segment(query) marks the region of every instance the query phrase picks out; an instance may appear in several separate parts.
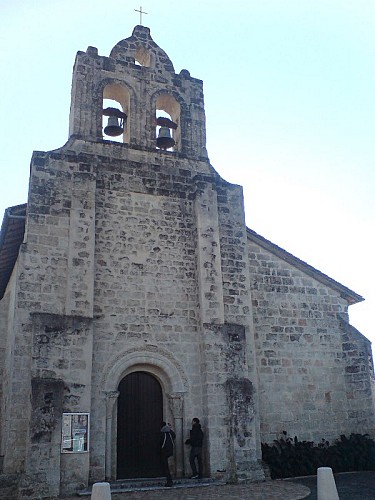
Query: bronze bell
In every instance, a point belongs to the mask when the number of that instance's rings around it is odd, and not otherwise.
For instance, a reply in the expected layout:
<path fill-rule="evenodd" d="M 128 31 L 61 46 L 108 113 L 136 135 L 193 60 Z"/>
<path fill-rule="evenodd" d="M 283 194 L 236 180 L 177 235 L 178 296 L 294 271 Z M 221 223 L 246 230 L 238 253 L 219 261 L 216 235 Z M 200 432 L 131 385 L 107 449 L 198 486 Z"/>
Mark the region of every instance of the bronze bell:
<path fill-rule="evenodd" d="M 122 134 L 124 130 L 123 125 L 123 120 L 118 118 L 115 116 L 109 116 L 108 119 L 108 123 L 106 127 L 104 128 L 104 132 L 107 136 L 111 136 L 115 137 L 120 135 Z"/>
<path fill-rule="evenodd" d="M 127 118 L 127 115 L 118 109 L 116 108 L 109 107 L 103 110 L 103 115 L 108 116 L 108 121 L 107 125 L 104 129 L 104 135 L 115 137 L 121 135 L 124 131 L 124 125 Z"/>
<path fill-rule="evenodd" d="M 171 133 L 169 127 L 163 126 L 161 126 L 159 130 L 158 136 L 156 142 L 158 148 L 166 150 L 174 146 L 175 142 L 171 135 Z"/>

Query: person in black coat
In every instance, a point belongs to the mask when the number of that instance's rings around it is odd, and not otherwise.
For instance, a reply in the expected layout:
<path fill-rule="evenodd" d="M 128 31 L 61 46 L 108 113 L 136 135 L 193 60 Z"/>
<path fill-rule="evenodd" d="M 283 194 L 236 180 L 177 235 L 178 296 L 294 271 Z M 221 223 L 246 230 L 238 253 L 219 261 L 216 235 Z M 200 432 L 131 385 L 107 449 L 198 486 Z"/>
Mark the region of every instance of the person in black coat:
<path fill-rule="evenodd" d="M 190 438 L 185 443 L 191 445 L 190 455 L 189 458 L 190 464 L 192 471 L 192 479 L 201 478 L 203 473 L 202 458 L 202 448 L 204 435 L 202 431 L 201 426 L 199 419 L 195 417 L 192 420 L 192 428 L 190 431 Z M 198 471 L 196 465 L 196 460 L 198 464 Z"/>
<path fill-rule="evenodd" d="M 166 422 L 162 422 L 161 426 L 160 435 L 160 439 L 161 461 L 162 469 L 167 481 L 165 486 L 169 487 L 173 485 L 172 479 L 169 468 L 168 458 L 174 454 L 174 446 L 175 434 L 173 430 L 171 429 L 170 424 L 166 424 Z"/>

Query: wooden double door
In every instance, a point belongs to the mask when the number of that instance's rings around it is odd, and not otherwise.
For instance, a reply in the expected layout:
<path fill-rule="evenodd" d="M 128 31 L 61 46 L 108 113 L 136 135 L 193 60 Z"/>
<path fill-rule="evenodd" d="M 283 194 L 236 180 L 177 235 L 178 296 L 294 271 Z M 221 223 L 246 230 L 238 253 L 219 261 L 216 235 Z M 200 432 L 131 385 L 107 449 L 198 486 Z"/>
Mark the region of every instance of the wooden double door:
<path fill-rule="evenodd" d="M 159 441 L 159 435 L 163 414 L 163 398 L 161 386 L 157 379 L 147 372 L 134 372 L 123 378 L 119 385 L 117 424 L 117 479 L 127 478 L 154 477 L 160 477 L 162 474 L 160 462 Z"/>

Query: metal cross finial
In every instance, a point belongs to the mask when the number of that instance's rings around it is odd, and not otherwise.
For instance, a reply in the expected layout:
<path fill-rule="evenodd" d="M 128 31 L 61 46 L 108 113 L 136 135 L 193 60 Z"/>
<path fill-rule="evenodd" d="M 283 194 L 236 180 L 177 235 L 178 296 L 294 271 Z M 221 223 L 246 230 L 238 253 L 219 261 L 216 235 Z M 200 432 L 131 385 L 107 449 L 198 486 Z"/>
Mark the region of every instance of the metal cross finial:
<path fill-rule="evenodd" d="M 139 11 L 138 9 L 134 9 L 135 11 L 140 13 L 140 25 L 142 25 L 142 14 L 148 14 L 147 12 L 143 11 L 142 12 L 142 7 L 141 5 Z"/>

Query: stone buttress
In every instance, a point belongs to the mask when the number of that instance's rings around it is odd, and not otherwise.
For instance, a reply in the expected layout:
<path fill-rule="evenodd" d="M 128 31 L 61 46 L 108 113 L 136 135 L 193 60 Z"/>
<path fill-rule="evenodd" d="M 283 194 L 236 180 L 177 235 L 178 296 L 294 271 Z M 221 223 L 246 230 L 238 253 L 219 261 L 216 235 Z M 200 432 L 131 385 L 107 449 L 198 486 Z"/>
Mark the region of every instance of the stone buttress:
<path fill-rule="evenodd" d="M 7 435 L 3 437 L 3 447 L 9 450 L 4 459 L 4 472 L 20 474 L 19 497 L 38 498 L 72 493 L 91 482 L 117 478 L 116 411 L 119 382 L 129 373 L 139 371 L 151 373 L 162 385 L 164 417 L 172 422 L 177 432 L 175 472 L 178 476 L 190 475 L 185 443 L 192 416 L 200 417 L 205 433 L 205 474 L 234 481 L 263 479 L 260 445 L 257 378 L 255 369 L 254 336 L 242 188 L 225 182 L 209 164 L 205 143 L 205 119 L 202 82 L 190 76 L 186 69 L 177 74 L 168 56 L 153 42 L 148 28 L 136 26 L 131 36 L 115 45 L 109 57 L 100 56 L 95 48 L 89 47 L 86 52 L 78 52 L 74 66 L 68 142 L 60 150 L 33 153 L 25 235 L 15 272 L 15 315 L 9 335 L 13 337 L 13 367 L 6 372 L 11 389 L 6 411 Z M 61 453 L 62 413 L 90 413 L 90 447 L 87 453 Z M 119 134 L 115 138 L 102 133 L 109 113 L 119 117 Z M 169 147 L 160 148 L 156 139 L 166 133 Z"/>

